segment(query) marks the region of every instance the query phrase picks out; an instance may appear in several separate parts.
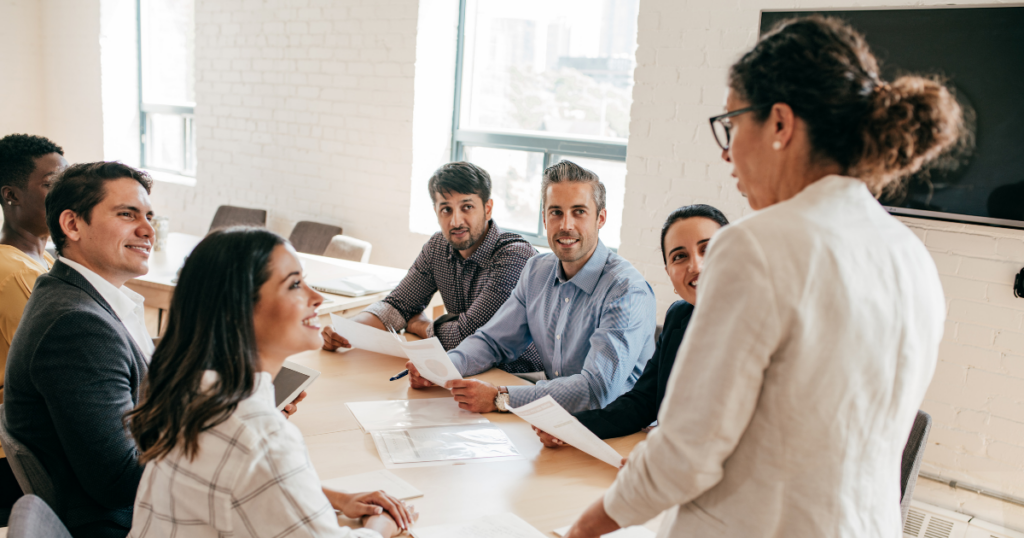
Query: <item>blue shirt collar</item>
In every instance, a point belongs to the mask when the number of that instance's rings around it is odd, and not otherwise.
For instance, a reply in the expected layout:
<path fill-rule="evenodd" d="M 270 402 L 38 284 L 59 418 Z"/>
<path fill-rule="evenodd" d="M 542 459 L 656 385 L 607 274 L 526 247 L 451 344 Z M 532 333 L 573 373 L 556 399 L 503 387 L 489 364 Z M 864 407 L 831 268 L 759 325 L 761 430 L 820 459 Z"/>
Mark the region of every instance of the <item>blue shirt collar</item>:
<path fill-rule="evenodd" d="M 602 275 L 610 254 L 609 250 L 599 238 L 597 246 L 593 254 L 584 266 L 571 280 L 566 278 L 560 261 L 555 264 L 554 279 L 554 285 L 570 282 L 589 295 L 593 293 Z"/>

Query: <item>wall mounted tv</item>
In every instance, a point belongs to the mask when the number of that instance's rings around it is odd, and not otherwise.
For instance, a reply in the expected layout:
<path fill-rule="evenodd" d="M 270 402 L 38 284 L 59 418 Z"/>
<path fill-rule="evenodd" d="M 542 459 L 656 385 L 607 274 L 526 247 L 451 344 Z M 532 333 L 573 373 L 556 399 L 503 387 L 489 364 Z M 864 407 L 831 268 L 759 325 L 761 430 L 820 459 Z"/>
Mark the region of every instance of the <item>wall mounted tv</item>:
<path fill-rule="evenodd" d="M 975 138 L 973 147 L 936 167 L 911 177 L 904 195 L 885 197 L 881 201 L 892 214 L 1024 229 L 1024 7 L 947 7 L 896 9 L 807 11 L 762 11 L 760 29 L 762 34 L 770 30 L 777 22 L 792 17 L 817 13 L 842 18 L 862 33 L 880 62 L 883 79 L 889 81 L 902 74 L 939 75 L 955 88 L 959 98 L 975 110 Z"/>

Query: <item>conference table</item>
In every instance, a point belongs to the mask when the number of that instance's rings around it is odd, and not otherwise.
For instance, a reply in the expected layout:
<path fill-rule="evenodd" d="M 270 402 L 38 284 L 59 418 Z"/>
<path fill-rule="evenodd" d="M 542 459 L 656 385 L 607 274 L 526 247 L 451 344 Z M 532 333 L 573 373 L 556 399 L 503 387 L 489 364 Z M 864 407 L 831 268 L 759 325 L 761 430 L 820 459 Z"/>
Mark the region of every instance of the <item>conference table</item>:
<path fill-rule="evenodd" d="M 522 455 L 522 459 L 489 462 L 481 460 L 462 464 L 390 469 L 395 474 L 423 492 L 425 496 L 408 501 L 420 512 L 419 526 L 466 522 L 490 515 L 511 512 L 522 518 L 546 536 L 557 536 L 550 531 L 570 524 L 611 485 L 617 473 L 616 469 L 572 447 L 544 448 L 528 423 L 514 415 L 494 412 L 484 416 L 504 431 Z M 405 359 L 358 350 L 340 353 L 317 350 L 293 356 L 291 360 L 321 372 L 291 420 L 303 433 L 313 464 L 322 480 L 374 471 L 385 468 L 370 435 L 362 432 L 356 420 L 344 404 L 348 402 L 428 398 L 451 398 L 448 390 L 438 387 L 420 390 L 411 389 L 405 378 L 392 382 L 388 379 L 405 368 Z M 527 385 L 526 381 L 500 370 L 493 369 L 473 378 L 501 385 Z M 639 433 L 608 441 L 624 457 L 647 435 Z M 341 524 L 356 527 L 359 523 L 342 518 Z M 647 524 L 653 531 L 661 518 L 656 518 Z"/>
<path fill-rule="evenodd" d="M 162 327 L 162 313 L 169 309 L 179 270 L 187 257 L 203 237 L 181 233 L 171 233 L 165 246 L 161 250 L 152 249 L 149 260 L 149 271 L 146 275 L 130 280 L 126 285 L 144 297 L 146 307 L 159 309 L 161 318 L 157 327 Z M 298 253 L 306 275 L 307 282 L 314 283 L 322 280 L 361 275 L 374 275 L 385 281 L 397 284 L 407 273 L 407 269 L 402 269 L 302 253 Z M 333 313 L 345 316 L 353 315 L 367 306 L 384 298 L 389 291 L 354 297 L 324 293 L 324 302 L 318 310 L 320 314 Z M 428 307 L 436 318 L 443 306 L 440 300 L 437 294 Z"/>

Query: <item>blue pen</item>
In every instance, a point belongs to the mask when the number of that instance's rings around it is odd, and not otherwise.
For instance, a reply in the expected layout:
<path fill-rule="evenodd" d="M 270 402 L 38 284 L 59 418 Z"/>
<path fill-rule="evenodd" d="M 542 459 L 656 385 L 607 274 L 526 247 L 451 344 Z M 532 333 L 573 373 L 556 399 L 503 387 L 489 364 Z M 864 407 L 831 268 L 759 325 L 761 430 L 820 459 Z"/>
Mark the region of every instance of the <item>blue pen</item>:
<path fill-rule="evenodd" d="M 394 381 L 402 378 L 409 374 L 409 370 L 403 370 L 403 371 L 396 375 L 390 378 L 390 381 Z"/>

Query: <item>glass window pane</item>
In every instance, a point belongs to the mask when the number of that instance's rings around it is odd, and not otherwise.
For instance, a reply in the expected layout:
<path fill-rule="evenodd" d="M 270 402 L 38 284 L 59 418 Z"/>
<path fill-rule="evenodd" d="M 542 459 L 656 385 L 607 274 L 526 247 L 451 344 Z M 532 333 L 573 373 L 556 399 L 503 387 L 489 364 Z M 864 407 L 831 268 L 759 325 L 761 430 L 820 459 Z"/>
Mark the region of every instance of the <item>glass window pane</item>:
<path fill-rule="evenodd" d="M 530 234 L 541 234 L 539 223 L 540 205 L 540 188 L 544 159 L 544 153 L 466 146 L 465 151 L 465 159 L 488 171 L 492 181 L 493 217 L 501 228 Z"/>
<path fill-rule="evenodd" d="M 635 62 L 638 0 L 467 0 L 460 128 L 544 131 L 561 134 L 619 139 L 627 139 Z"/>
<path fill-rule="evenodd" d="M 194 91 L 195 81 L 194 73 L 195 43 L 194 0 L 140 0 L 143 102 L 149 103 L 194 105 L 195 97 Z"/>
<path fill-rule="evenodd" d="M 599 235 L 605 245 L 611 248 L 618 248 L 620 244 L 620 236 L 624 199 L 626 168 L 626 163 L 621 161 L 614 161 L 576 157 L 566 157 L 556 156 L 554 162 L 565 159 L 573 162 L 597 174 L 606 189 L 606 200 L 607 220 Z"/>
<path fill-rule="evenodd" d="M 148 136 L 146 162 L 147 167 L 157 168 L 174 171 L 183 171 L 185 167 L 186 129 L 184 116 L 146 113 Z"/>

